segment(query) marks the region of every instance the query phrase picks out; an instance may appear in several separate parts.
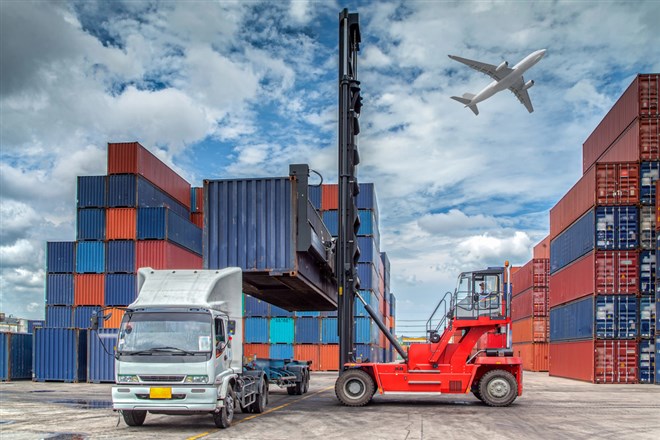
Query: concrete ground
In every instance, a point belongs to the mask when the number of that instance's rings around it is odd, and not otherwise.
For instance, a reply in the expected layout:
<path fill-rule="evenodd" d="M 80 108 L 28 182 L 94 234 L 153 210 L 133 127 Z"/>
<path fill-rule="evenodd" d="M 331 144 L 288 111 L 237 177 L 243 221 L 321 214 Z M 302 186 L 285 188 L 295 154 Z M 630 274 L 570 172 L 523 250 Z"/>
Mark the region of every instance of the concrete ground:
<path fill-rule="evenodd" d="M 370 405 L 363 408 L 342 407 L 335 398 L 333 387 L 337 373 L 314 373 L 311 380 L 309 393 L 302 396 L 291 396 L 272 385 L 268 411 L 259 415 L 237 413 L 232 426 L 225 430 L 216 429 L 210 416 L 180 416 L 148 415 L 144 427 L 129 427 L 111 409 L 110 384 L 76 384 L 25 382 L 0 383 L 0 439 L 86 439 L 109 438 L 208 439 L 389 439 L 413 440 L 430 439 L 537 439 L 613 438 L 660 439 L 660 385 L 596 385 L 548 376 L 547 373 L 525 373 L 524 394 L 509 408 L 489 408 L 471 395 L 415 396 L 376 396 Z"/>

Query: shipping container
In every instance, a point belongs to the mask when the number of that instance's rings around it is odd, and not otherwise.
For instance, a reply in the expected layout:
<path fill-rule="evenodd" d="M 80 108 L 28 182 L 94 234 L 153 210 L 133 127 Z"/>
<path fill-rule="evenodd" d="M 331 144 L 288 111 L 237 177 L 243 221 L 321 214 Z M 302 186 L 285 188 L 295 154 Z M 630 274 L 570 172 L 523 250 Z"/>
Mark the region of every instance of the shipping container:
<path fill-rule="evenodd" d="M 651 340 L 641 340 L 639 343 L 639 368 L 638 379 L 640 383 L 648 383 L 652 384 L 656 382 L 655 373 L 656 369 L 655 342 L 652 338 Z"/>
<path fill-rule="evenodd" d="M 0 381 L 8 381 L 32 378 L 32 366 L 33 338 L 32 334 L 26 333 L 0 333 Z"/>
<path fill-rule="evenodd" d="M 274 317 L 293 317 L 294 313 L 277 306 L 273 305 L 270 306 L 269 316 Z"/>
<path fill-rule="evenodd" d="M 537 372 L 548 371 L 549 367 L 549 344 L 544 342 L 545 343 L 521 343 L 513 344 L 512 348 L 513 350 L 513 355 L 521 358 L 524 370 Z"/>
<path fill-rule="evenodd" d="M 379 299 L 376 293 L 370 290 L 360 290 L 359 293 L 362 298 L 375 310 L 378 310 L 379 303 Z M 366 310 L 365 306 L 360 300 L 356 298 L 354 302 L 354 317 L 366 317 L 370 316 Z"/>
<path fill-rule="evenodd" d="M 73 327 L 78 328 L 85 329 L 90 328 L 91 324 L 91 319 L 94 314 L 100 315 L 101 310 L 101 306 L 77 306 L 73 308 Z M 98 325 L 103 326 L 103 322 L 101 320 Z"/>
<path fill-rule="evenodd" d="M 106 273 L 122 273 L 127 274 L 136 272 L 136 245 L 135 241 L 127 240 L 119 240 L 115 241 L 111 241 L 106 244 Z"/>
<path fill-rule="evenodd" d="M 591 210 L 595 203 L 596 187 L 596 169 L 592 168 L 584 174 L 568 192 L 550 210 L 550 232 L 549 236 L 552 241 L 588 211 Z M 550 258 L 552 258 L 552 248 L 550 251 Z"/>
<path fill-rule="evenodd" d="M 511 329 L 512 327 L 512 343 L 531 342 L 548 342 L 548 319 L 545 317 L 530 317 L 512 322 Z"/>
<path fill-rule="evenodd" d="M 269 318 L 253 317 L 245 318 L 245 343 L 269 343 Z"/>
<path fill-rule="evenodd" d="M 99 274 L 105 272 L 105 243 L 100 241 L 90 241 L 86 242 L 76 242 L 76 257 L 75 272 L 80 274 L 85 273 L 95 273 Z"/>
<path fill-rule="evenodd" d="M 651 162 L 642 162 L 640 165 L 641 172 L 640 185 L 640 204 L 654 206 L 656 198 L 656 183 L 659 179 L 660 175 L 660 162 L 656 161 Z"/>
<path fill-rule="evenodd" d="M 321 344 L 339 344 L 338 327 L 338 318 L 334 317 L 321 317 Z"/>
<path fill-rule="evenodd" d="M 660 230 L 660 197 L 656 196 L 655 211 L 656 209 L 656 231 Z M 656 182 L 656 195 L 660 193 L 660 180 L 659 180 L 657 181 Z"/>
<path fill-rule="evenodd" d="M 511 319 L 515 321 L 533 316 L 534 317 L 543 317 L 548 315 L 548 291 L 547 287 L 532 287 L 534 288 L 529 288 L 518 295 L 514 296 L 511 301 Z"/>
<path fill-rule="evenodd" d="M 78 209 L 77 218 L 77 241 L 92 240 L 105 240 L 106 220 L 105 209 L 93 208 L 86 208 L 84 209 Z"/>
<path fill-rule="evenodd" d="M 597 163 L 595 169 L 596 187 L 595 204 L 603 206 L 606 205 L 633 205 L 639 203 L 640 199 L 640 168 L 638 163 Z"/>
<path fill-rule="evenodd" d="M 381 333 L 376 323 L 369 317 L 358 317 L 354 319 L 354 339 L 357 344 L 375 344 L 379 343 Z"/>
<path fill-rule="evenodd" d="M 122 320 L 125 313 L 125 308 L 111 308 L 107 307 L 102 310 L 103 322 L 99 324 L 105 329 L 118 329 L 121 325 Z"/>
<path fill-rule="evenodd" d="M 300 312 L 295 312 L 294 315 L 296 317 L 317 317 L 317 318 L 321 316 L 321 312 L 315 311 L 301 311 L 303 312 L 298 311 Z"/>
<path fill-rule="evenodd" d="M 202 255 L 202 230 L 188 220 L 188 216 L 183 217 L 168 209 L 162 208 L 139 208 L 137 211 L 137 240 L 167 240 L 177 244 L 199 255 Z"/>
<path fill-rule="evenodd" d="M 64 328 L 44 328 L 35 329 L 33 346 L 34 360 L 33 366 L 34 380 L 42 382 L 47 381 L 82 382 L 86 381 L 87 341 L 87 330 Z"/>
<path fill-rule="evenodd" d="M 294 347 L 294 359 L 299 360 L 307 361 L 311 361 L 311 364 L 309 366 L 311 371 L 319 371 L 320 365 L 320 346 L 317 344 L 295 344 Z"/>
<path fill-rule="evenodd" d="M 135 240 L 137 237 L 137 208 L 108 208 L 106 215 L 106 240 Z"/>
<path fill-rule="evenodd" d="M 639 281 L 638 277 L 639 269 L 639 256 L 637 252 L 633 251 L 597 251 L 595 254 L 595 292 L 598 294 L 637 294 L 639 291 Z"/>
<path fill-rule="evenodd" d="M 338 184 L 324 184 L 320 187 L 322 188 L 321 203 L 321 208 L 323 211 L 334 210 L 339 210 L 339 201 Z"/>
<path fill-rule="evenodd" d="M 370 263 L 357 263 L 357 271 L 360 282 L 360 289 L 365 290 L 377 290 L 379 283 L 379 279 L 378 274 L 374 265 Z"/>
<path fill-rule="evenodd" d="M 27 331 L 29 333 L 34 333 L 34 328 L 39 327 L 44 327 L 45 325 L 46 320 L 28 320 L 28 324 Z"/>
<path fill-rule="evenodd" d="M 74 305 L 95 305 L 100 306 L 105 305 L 105 274 L 76 274 L 74 277 Z"/>
<path fill-rule="evenodd" d="M 191 213 L 199 213 L 203 212 L 203 187 L 191 187 L 191 210 L 190 208 Z"/>
<path fill-rule="evenodd" d="M 143 176 L 156 186 L 177 200 L 190 210 L 191 185 L 149 151 L 137 142 L 130 143 L 108 143 L 108 174 L 138 174 Z"/>
<path fill-rule="evenodd" d="M 293 318 L 270 318 L 269 337 L 269 342 L 272 344 L 292 344 L 294 341 L 294 335 L 295 327 Z"/>
<path fill-rule="evenodd" d="M 75 272 L 75 242 L 47 242 L 46 258 L 47 264 L 46 270 L 50 273 L 71 273 Z"/>
<path fill-rule="evenodd" d="M 637 383 L 638 347 L 638 343 L 634 341 L 602 340 L 587 340 L 589 341 L 550 343 L 550 375 L 555 376 L 581 380 L 597 383 Z"/>
<path fill-rule="evenodd" d="M 106 306 L 127 306 L 135 300 L 137 296 L 137 276 L 134 274 L 105 274 L 105 290 L 104 294 Z"/>
<path fill-rule="evenodd" d="M 656 336 L 655 343 L 655 358 L 657 361 L 655 364 L 655 384 L 660 384 L 660 334 Z M 659 324 L 656 328 L 660 328 Z M 656 315 L 660 317 L 660 314 Z"/>
<path fill-rule="evenodd" d="M 511 276 L 512 280 L 512 293 L 514 297 L 519 294 L 533 287 L 539 288 L 543 287 L 547 287 L 548 283 L 549 269 L 550 264 L 548 259 L 532 259 L 520 268 L 516 273 Z"/>
<path fill-rule="evenodd" d="M 549 278 L 549 288 L 548 299 L 550 308 L 587 296 L 595 294 L 595 264 L 596 252 L 591 252 L 559 271 L 552 274 Z"/>
<path fill-rule="evenodd" d="M 103 208 L 106 206 L 107 176 L 79 176 L 77 179 L 77 208 Z"/>
<path fill-rule="evenodd" d="M 46 326 L 56 328 L 68 328 L 73 326 L 73 308 L 70 306 L 46 306 Z"/>
<path fill-rule="evenodd" d="M 103 328 L 96 331 L 88 331 L 87 354 L 87 381 L 90 383 L 115 383 L 115 360 L 114 355 L 116 347 L 118 332 L 117 328 Z"/>
<path fill-rule="evenodd" d="M 381 348 L 377 345 L 356 343 L 355 346 L 354 355 L 357 363 L 362 362 L 366 363 L 373 362 L 381 362 L 380 355 L 381 357 Z"/>
<path fill-rule="evenodd" d="M 198 227 L 203 230 L 204 226 L 204 214 L 201 212 L 197 212 L 195 213 L 191 213 L 190 215 L 190 219 L 191 223 L 192 223 Z"/>
<path fill-rule="evenodd" d="M 660 74 L 639 74 L 583 144 L 583 171 L 589 169 L 599 158 L 627 129 L 639 117 L 659 117 L 658 102 L 658 85 Z"/>
<path fill-rule="evenodd" d="M 550 273 L 553 274 L 590 251 L 594 249 L 595 243 L 594 231 L 595 219 L 595 211 L 591 210 L 584 215 L 551 241 L 550 260 Z"/>
<path fill-rule="evenodd" d="M 269 359 L 282 359 L 286 360 L 294 358 L 294 346 L 289 343 L 279 343 L 275 344 L 270 344 L 269 351 Z"/>
<path fill-rule="evenodd" d="M 153 240 L 151 241 L 138 241 L 136 244 L 136 268 L 149 267 L 159 270 L 164 269 L 202 269 L 202 257 L 170 242 L 159 240 Z"/>
<path fill-rule="evenodd" d="M 295 318 L 295 329 L 294 342 L 297 344 L 317 344 L 321 342 L 320 331 L 320 319 L 312 317 L 304 317 L 300 318 Z"/>
<path fill-rule="evenodd" d="M 244 317 L 266 317 L 270 316 L 270 304 L 257 298 L 255 298 L 249 295 L 244 295 Z"/>
<path fill-rule="evenodd" d="M 243 350 L 244 356 L 249 357 L 247 358 L 252 358 L 256 356 L 257 359 L 269 359 L 269 352 L 270 344 L 253 344 L 243 343 Z"/>
<path fill-rule="evenodd" d="M 567 341 L 571 340 L 590 339 L 594 337 L 594 297 L 591 296 L 560 306 L 551 309 L 549 318 L 550 326 L 550 342 Z"/>
<path fill-rule="evenodd" d="M 327 344 L 319 346 L 319 354 L 320 360 L 318 369 L 321 371 L 339 371 L 339 346 L 336 344 Z"/>
<path fill-rule="evenodd" d="M 108 177 L 108 206 L 111 208 L 132 208 L 155 207 L 166 207 L 182 216 L 188 217 L 191 214 L 189 208 L 179 202 L 174 198 L 163 191 L 144 178 L 140 176 L 132 174 L 117 174 Z"/>
<path fill-rule="evenodd" d="M 360 219 L 360 225 L 358 233 L 359 236 L 371 236 L 375 237 L 377 246 L 381 245 L 380 244 L 379 237 L 380 237 L 379 230 L 379 226 L 377 221 L 377 217 L 375 211 L 371 210 L 366 210 L 362 209 L 357 211 Z"/>
<path fill-rule="evenodd" d="M 583 341 L 563 342 L 551 342 L 549 345 L 549 375 L 553 376 L 592 382 L 594 381 L 594 360 L 595 356 L 593 339 Z M 552 317 L 550 321 L 552 327 Z"/>
<path fill-rule="evenodd" d="M 374 237 L 366 236 L 357 236 L 358 245 L 360 252 L 359 263 L 370 263 L 374 264 L 376 271 L 381 271 L 381 264 L 380 251 Z"/>
<path fill-rule="evenodd" d="M 660 160 L 660 118 L 655 117 L 651 118 L 639 118 L 634 121 L 598 159 L 598 163 L 612 163 L 646 161 L 656 161 Z"/>
<path fill-rule="evenodd" d="M 74 305 L 74 274 L 54 274 L 48 273 L 46 277 L 46 305 Z"/>
<path fill-rule="evenodd" d="M 322 189 L 321 185 L 308 185 L 308 196 L 309 200 L 316 210 L 321 210 L 322 202 L 321 204 L 322 196 Z"/>
<path fill-rule="evenodd" d="M 624 207 L 597 207 L 595 212 L 596 246 L 598 250 L 625 250 L 638 248 L 638 220 L 639 214 L 637 206 L 626 206 Z"/>
<path fill-rule="evenodd" d="M 533 251 L 533 259 L 550 259 L 550 236 L 548 235 L 536 245 L 534 246 Z"/>
<path fill-rule="evenodd" d="M 357 195 L 356 202 L 357 208 L 360 209 L 371 210 L 376 217 L 378 214 L 378 206 L 376 193 L 374 183 L 359 183 L 359 194 Z"/>
<path fill-rule="evenodd" d="M 653 338 L 657 331 L 656 324 L 657 317 L 656 314 L 658 312 L 655 299 L 653 295 L 644 295 L 639 298 L 639 336 L 642 338 Z"/>
<path fill-rule="evenodd" d="M 639 217 L 640 226 L 639 224 L 640 235 L 639 239 L 641 248 L 647 250 L 655 250 L 656 234 L 656 215 L 654 206 L 641 206 L 639 213 L 640 219 Z"/>
<path fill-rule="evenodd" d="M 322 212 L 322 216 L 323 222 L 327 228 L 330 234 L 334 237 L 338 236 L 339 223 L 338 214 L 338 210 L 327 210 Z"/>
<path fill-rule="evenodd" d="M 637 297 L 630 295 L 619 296 L 617 295 L 600 295 L 595 297 L 595 337 L 599 339 L 636 339 L 639 333 L 638 328 L 638 310 Z"/>

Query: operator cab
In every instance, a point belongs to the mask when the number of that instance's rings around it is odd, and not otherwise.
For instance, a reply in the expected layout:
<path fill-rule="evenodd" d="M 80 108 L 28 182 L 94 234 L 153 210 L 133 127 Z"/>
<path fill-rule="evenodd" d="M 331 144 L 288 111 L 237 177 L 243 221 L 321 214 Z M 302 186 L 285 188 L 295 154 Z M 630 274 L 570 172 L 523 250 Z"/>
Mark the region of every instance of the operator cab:
<path fill-rule="evenodd" d="M 503 319 L 506 315 L 506 301 L 502 268 L 490 268 L 485 270 L 461 273 L 458 279 L 458 283 L 453 295 L 451 311 L 454 319 L 477 319 L 483 317 L 489 317 L 492 319 Z"/>

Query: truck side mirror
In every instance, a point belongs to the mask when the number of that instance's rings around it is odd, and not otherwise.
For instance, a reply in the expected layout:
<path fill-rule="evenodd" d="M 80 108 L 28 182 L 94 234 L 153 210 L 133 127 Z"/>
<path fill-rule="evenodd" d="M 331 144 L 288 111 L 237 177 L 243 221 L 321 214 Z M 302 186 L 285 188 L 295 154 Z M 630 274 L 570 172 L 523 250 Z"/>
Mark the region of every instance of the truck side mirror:
<path fill-rule="evenodd" d="M 90 330 L 94 331 L 98 331 L 99 325 L 98 313 L 92 313 L 92 315 L 90 319 Z"/>
<path fill-rule="evenodd" d="M 228 323 L 228 331 L 229 335 L 233 336 L 235 334 L 236 328 L 236 321 L 234 320 L 229 320 Z"/>

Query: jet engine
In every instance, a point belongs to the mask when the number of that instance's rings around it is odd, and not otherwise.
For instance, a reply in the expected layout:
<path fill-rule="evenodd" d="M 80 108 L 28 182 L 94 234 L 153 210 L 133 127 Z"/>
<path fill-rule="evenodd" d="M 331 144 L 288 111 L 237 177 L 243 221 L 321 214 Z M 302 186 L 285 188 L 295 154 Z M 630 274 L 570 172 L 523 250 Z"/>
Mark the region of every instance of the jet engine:
<path fill-rule="evenodd" d="M 526 82 L 523 87 L 523 90 L 526 90 L 530 88 L 534 85 L 534 81 L 532 80 L 530 80 Z"/>
<path fill-rule="evenodd" d="M 500 72 L 501 71 L 505 68 L 507 68 L 509 64 L 508 61 L 504 61 L 496 67 L 496 72 Z"/>

